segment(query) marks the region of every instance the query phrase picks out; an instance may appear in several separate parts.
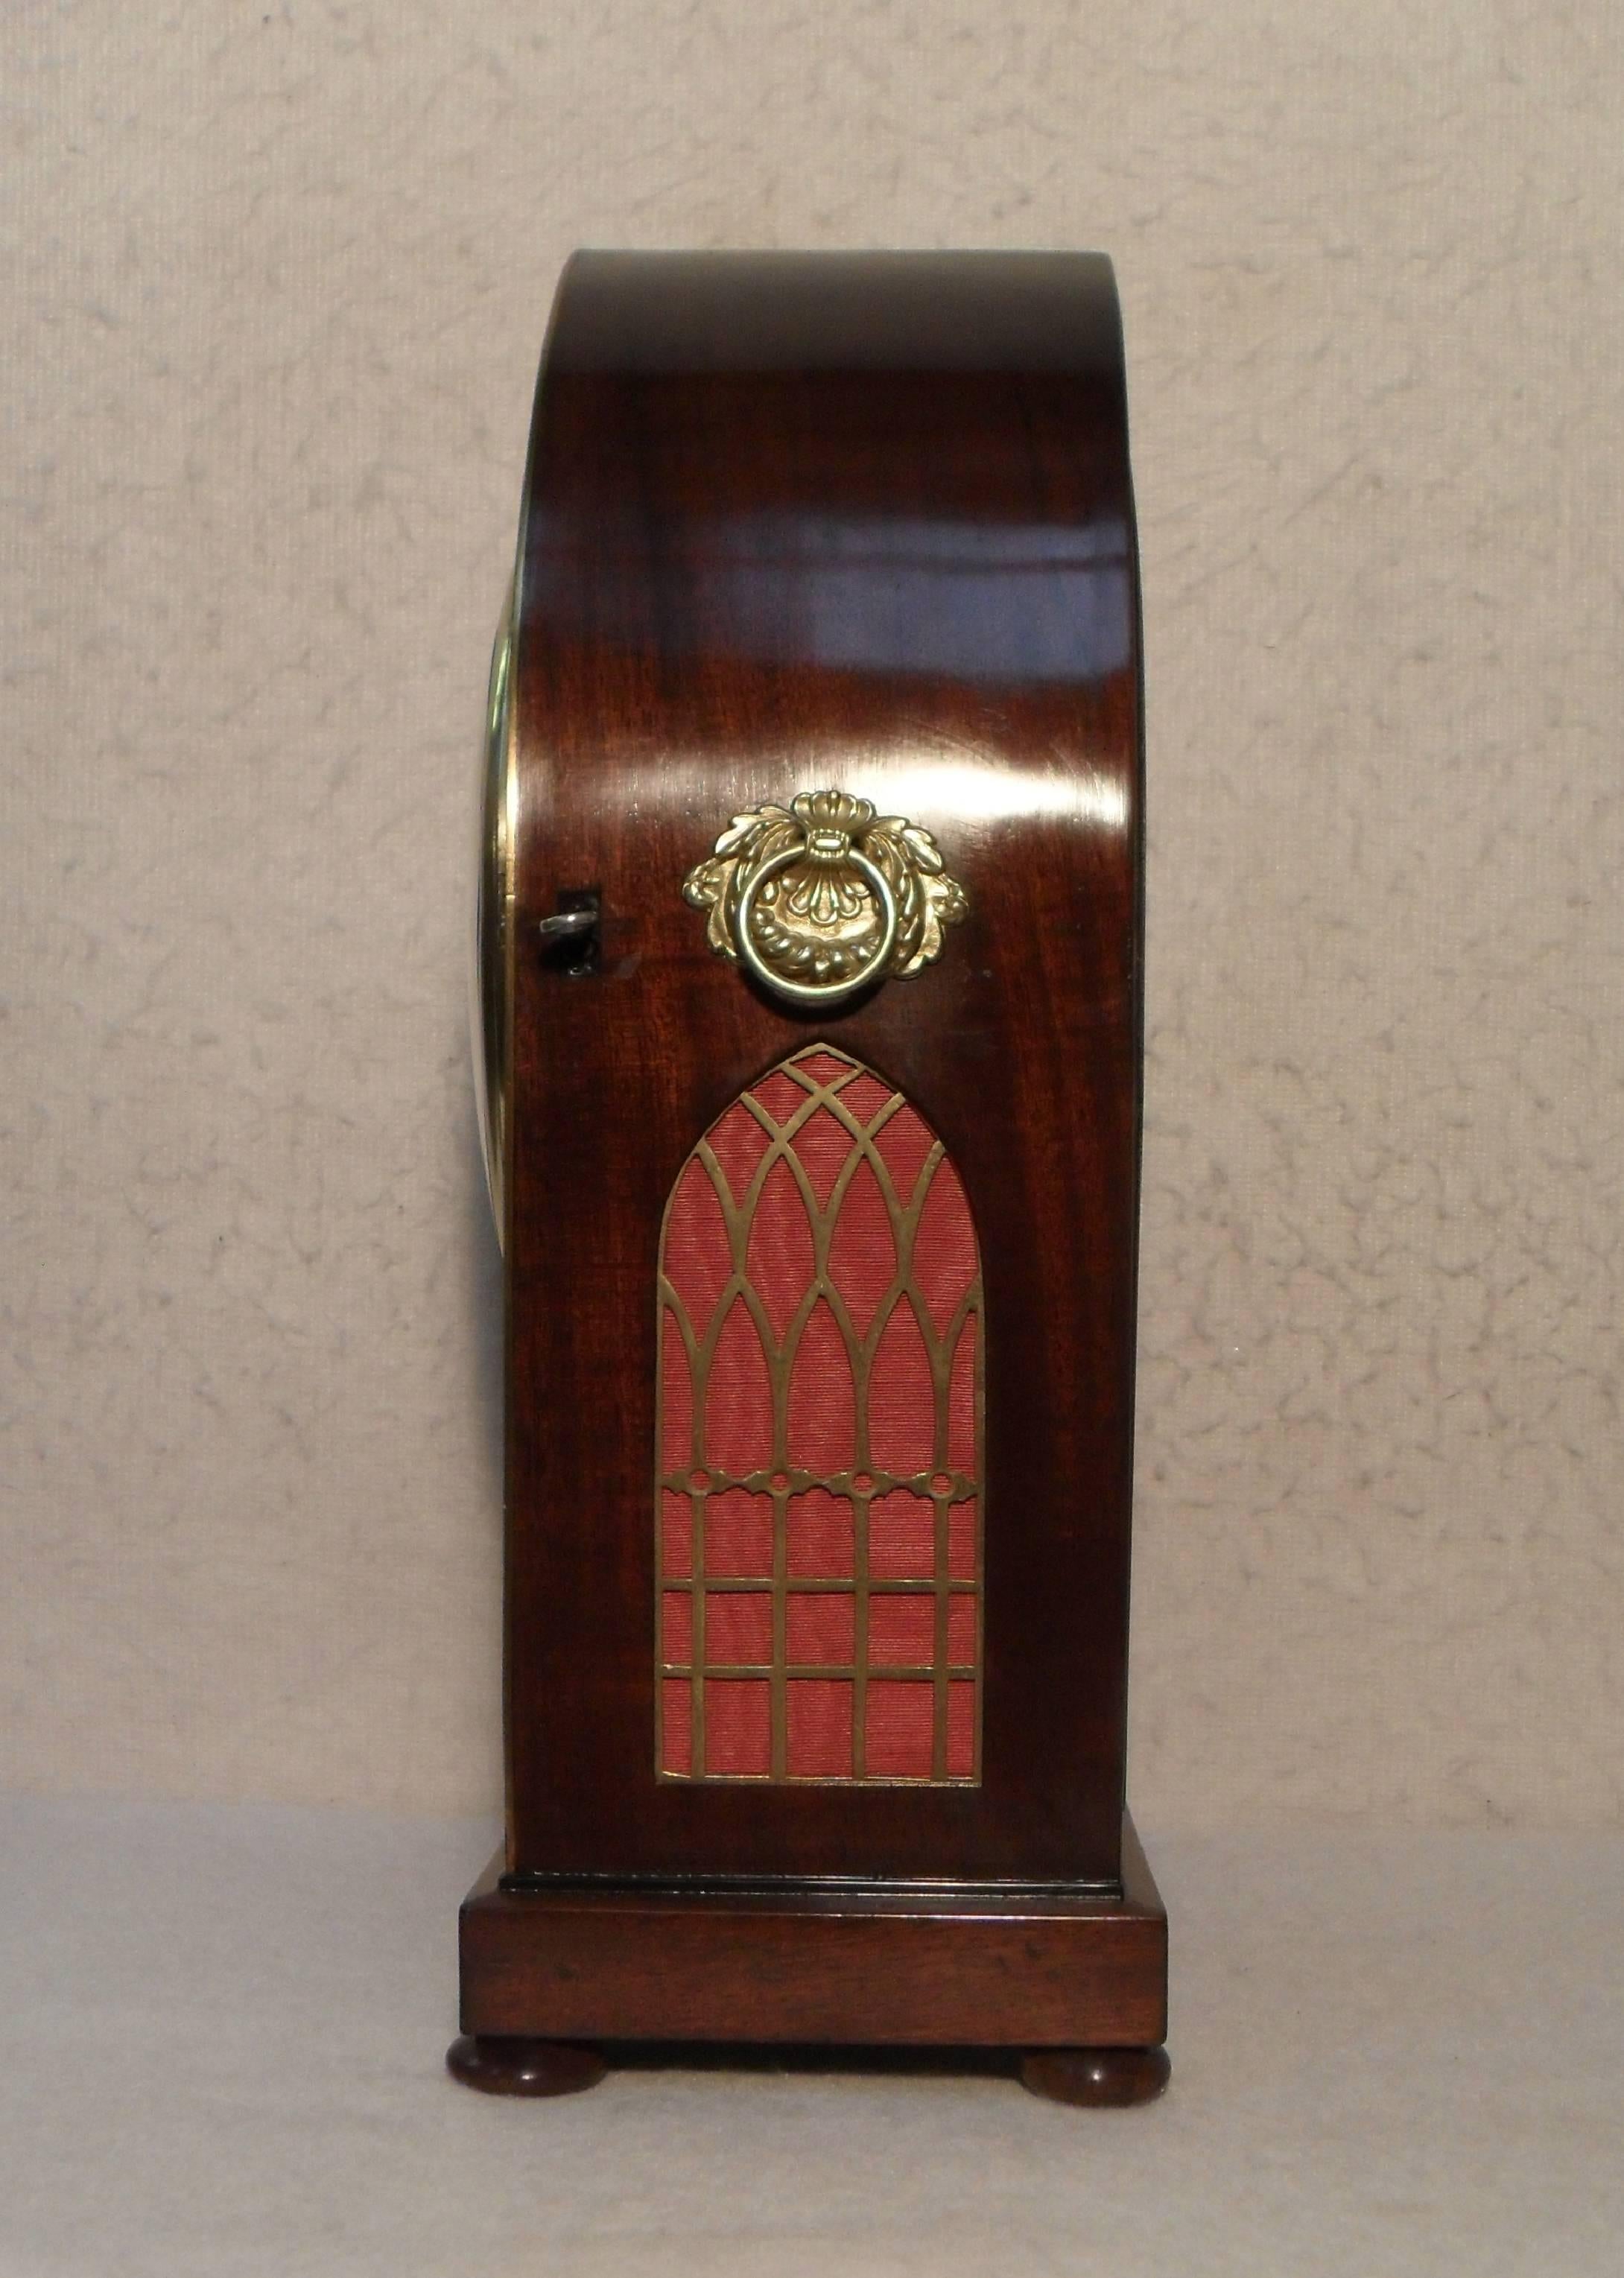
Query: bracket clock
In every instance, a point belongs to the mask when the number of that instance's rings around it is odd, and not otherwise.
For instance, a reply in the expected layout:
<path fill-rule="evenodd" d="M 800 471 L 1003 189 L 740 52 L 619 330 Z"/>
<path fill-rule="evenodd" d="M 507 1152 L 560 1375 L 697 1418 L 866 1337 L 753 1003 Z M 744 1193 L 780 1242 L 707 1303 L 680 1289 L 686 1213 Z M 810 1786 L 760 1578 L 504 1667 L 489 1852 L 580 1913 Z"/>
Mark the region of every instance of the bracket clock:
<path fill-rule="evenodd" d="M 1141 1074 L 1142 788 L 1138 600 L 1119 317 L 1109 263 L 1094 255 L 578 255 L 558 290 L 536 399 L 515 578 L 493 666 L 479 934 L 481 1115 L 506 1273 L 506 1846 L 463 1907 L 461 2078 L 489 2090 L 541 2094 L 590 2085 L 621 2041 L 999 2046 L 1032 2089 L 1079 2104 L 1139 2101 L 1165 2083 L 1166 1919 L 1123 1806 Z"/>

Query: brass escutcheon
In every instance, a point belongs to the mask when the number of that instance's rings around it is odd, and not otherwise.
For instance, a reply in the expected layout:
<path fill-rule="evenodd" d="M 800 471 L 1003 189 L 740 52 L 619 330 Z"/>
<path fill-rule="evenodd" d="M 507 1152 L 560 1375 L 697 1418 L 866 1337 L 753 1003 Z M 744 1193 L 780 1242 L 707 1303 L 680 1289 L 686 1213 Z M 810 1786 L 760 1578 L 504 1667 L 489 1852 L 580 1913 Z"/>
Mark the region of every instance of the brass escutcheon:
<path fill-rule="evenodd" d="M 962 887 L 948 875 L 932 834 L 899 816 L 877 818 L 872 803 L 839 791 L 798 793 L 787 807 L 770 804 L 734 816 L 709 855 L 688 872 L 682 889 L 689 904 L 709 912 L 706 937 L 714 952 L 742 965 L 764 987 L 796 1003 L 831 1007 L 886 977 L 909 978 L 940 954 L 944 928 L 964 918 L 969 905 Z"/>

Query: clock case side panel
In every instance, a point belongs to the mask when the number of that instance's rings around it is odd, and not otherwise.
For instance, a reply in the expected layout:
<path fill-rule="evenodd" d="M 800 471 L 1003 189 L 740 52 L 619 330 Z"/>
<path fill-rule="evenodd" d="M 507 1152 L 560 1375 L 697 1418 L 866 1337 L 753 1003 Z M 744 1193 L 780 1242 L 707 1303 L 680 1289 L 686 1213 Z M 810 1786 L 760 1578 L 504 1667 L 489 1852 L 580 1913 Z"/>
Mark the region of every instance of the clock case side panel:
<path fill-rule="evenodd" d="M 560 289 L 532 431 L 515 662 L 518 789 L 509 1243 L 507 1663 L 509 1872 L 523 1879 L 633 1884 L 862 1880 L 1115 1887 L 1121 1868 L 1140 1103 L 1142 858 L 1138 606 L 1118 319 L 1108 264 L 1092 256 L 581 256 Z M 652 1771 L 655 1287 L 658 1227 L 670 1186 L 697 1137 L 754 1079 L 820 1034 L 899 1086 L 946 1143 L 965 1181 L 983 1245 L 986 1290 L 986 1684 L 982 1784 L 971 1790 L 660 1786 Z M 818 1021 L 768 1000 L 709 951 L 680 882 L 732 813 L 833 784 L 933 830 L 972 906 L 936 967 Z M 540 951 L 536 924 L 580 891 L 601 896 L 597 953 L 584 972 Z"/>

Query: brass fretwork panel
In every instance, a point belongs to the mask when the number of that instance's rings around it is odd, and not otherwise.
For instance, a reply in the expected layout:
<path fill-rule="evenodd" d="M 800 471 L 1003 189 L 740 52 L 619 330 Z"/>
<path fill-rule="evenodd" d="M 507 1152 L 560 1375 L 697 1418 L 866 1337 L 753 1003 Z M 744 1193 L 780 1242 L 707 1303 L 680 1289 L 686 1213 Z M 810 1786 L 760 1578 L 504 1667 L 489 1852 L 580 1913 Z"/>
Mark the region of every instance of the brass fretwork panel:
<path fill-rule="evenodd" d="M 967 1196 L 943 1145 L 901 1094 L 850 1058 L 821 1043 L 797 1053 L 743 1094 L 694 1148 L 669 1198 L 661 1235 L 657 1484 L 657 1770 L 668 1779 L 974 1784 L 980 1778 L 984 1340 L 979 1257 Z"/>

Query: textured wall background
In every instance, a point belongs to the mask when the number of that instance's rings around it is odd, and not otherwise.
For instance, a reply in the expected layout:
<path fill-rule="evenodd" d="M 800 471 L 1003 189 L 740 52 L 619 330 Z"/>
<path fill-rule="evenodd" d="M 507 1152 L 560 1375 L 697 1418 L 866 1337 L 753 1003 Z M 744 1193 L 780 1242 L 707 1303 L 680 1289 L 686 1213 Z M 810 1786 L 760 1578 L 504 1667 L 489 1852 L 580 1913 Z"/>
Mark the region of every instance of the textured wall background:
<path fill-rule="evenodd" d="M 514 517 L 533 369 L 555 271 L 574 244 L 1098 244 L 1115 255 L 1128 309 L 1153 705 L 1153 889 L 1134 1792 L 1149 1816 L 1326 1808 L 1410 1819 L 1617 1820 L 1624 1793 L 1624 1593 L 1616 1331 L 1624 1082 L 1619 725 L 1624 330 L 1617 278 L 1624 65 L 1605 0 L 1279 0 L 645 4 L 40 4 L 4 23 L 4 1766 L 25 1784 L 475 1808 L 497 1794 L 498 1487 L 493 1372 L 496 1274 L 476 1163 L 463 1005 L 475 732 Z"/>

